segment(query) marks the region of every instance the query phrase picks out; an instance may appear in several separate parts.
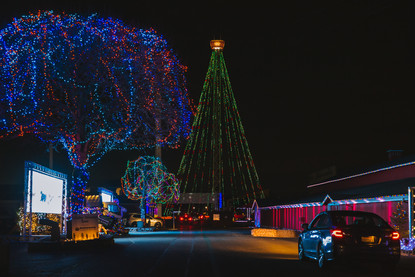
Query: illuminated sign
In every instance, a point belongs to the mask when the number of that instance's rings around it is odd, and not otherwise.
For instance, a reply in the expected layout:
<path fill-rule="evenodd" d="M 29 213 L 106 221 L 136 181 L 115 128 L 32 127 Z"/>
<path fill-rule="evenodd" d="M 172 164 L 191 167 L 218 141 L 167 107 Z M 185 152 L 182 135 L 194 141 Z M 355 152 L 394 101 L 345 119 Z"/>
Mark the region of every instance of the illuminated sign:
<path fill-rule="evenodd" d="M 220 195 L 217 193 L 181 193 L 178 202 L 180 204 L 218 204 L 218 201 L 220 201 Z"/>
<path fill-rule="evenodd" d="M 80 215 L 76 214 L 72 214 L 72 239 L 76 241 L 84 240 L 88 240 L 95 239 L 99 238 L 98 225 L 98 215 L 96 214 L 84 214 Z"/>
<path fill-rule="evenodd" d="M 26 193 L 27 197 L 26 206 L 26 212 L 39 213 L 62 214 L 63 210 L 64 199 L 66 194 L 66 175 L 60 173 L 30 162 L 26 162 Z"/>
<path fill-rule="evenodd" d="M 102 202 L 113 202 L 113 197 L 114 199 L 112 191 L 108 190 L 104 188 L 100 188 L 98 189 L 99 191 L 101 196 Z"/>
<path fill-rule="evenodd" d="M 50 214 L 56 214 L 60 215 L 60 223 L 61 233 L 66 234 L 67 204 L 67 175 L 50 169 L 41 165 L 26 160 L 25 165 L 25 178 L 24 201 L 23 237 L 32 235 L 33 214 L 37 213 Z"/>
<path fill-rule="evenodd" d="M 63 181 L 62 179 L 55 178 L 42 173 L 36 171 L 32 171 L 28 176 L 28 180 L 29 184 L 27 193 L 30 195 L 30 188 L 31 190 L 32 212 L 36 213 L 40 213 L 61 214 L 62 212 Z M 30 213 L 30 203 L 28 202 L 26 207 L 26 211 Z"/>

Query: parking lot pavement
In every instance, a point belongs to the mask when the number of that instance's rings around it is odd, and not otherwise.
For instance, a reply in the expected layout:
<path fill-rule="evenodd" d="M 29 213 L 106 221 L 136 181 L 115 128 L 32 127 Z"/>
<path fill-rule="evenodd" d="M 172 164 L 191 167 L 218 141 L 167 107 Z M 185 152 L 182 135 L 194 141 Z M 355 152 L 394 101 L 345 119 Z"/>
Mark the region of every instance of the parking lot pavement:
<path fill-rule="evenodd" d="M 378 264 L 350 264 L 332 267 L 325 272 L 319 272 L 315 263 L 309 262 L 299 262 L 297 252 L 297 239 L 260 238 L 251 236 L 248 230 L 181 230 L 179 231 L 166 231 L 142 232 L 135 235 L 121 238 L 116 238 L 113 246 L 101 248 L 74 249 L 63 251 L 28 252 L 26 244 L 18 243 L 11 244 L 10 261 L 10 276 L 150 276 L 250 276 L 301 276 L 319 276 L 324 275 L 337 276 L 412 276 L 415 271 L 415 256 L 403 256 L 394 274 L 384 274 Z"/>

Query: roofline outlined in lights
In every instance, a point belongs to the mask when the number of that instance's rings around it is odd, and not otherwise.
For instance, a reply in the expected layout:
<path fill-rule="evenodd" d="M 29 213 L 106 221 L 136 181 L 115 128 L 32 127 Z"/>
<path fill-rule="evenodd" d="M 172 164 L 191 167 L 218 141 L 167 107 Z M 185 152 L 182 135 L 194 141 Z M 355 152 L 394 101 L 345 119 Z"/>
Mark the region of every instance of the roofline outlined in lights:
<path fill-rule="evenodd" d="M 309 185 L 308 184 L 307 188 L 310 188 L 327 184 L 337 182 L 342 181 L 353 178 L 367 175 L 375 173 L 392 169 L 406 166 L 413 165 L 415 164 L 415 161 L 414 161 L 406 163 L 392 166 L 382 168 L 375 170 L 362 173 L 349 176 L 333 180 L 331 180 L 315 184 Z"/>

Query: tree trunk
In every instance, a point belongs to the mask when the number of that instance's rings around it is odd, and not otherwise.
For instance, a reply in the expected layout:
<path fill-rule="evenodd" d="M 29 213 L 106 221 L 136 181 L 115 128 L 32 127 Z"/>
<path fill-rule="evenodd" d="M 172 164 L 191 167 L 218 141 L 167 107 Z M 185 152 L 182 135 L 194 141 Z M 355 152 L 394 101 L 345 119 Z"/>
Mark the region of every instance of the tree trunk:
<path fill-rule="evenodd" d="M 146 203 L 147 193 L 145 184 L 142 191 L 141 208 L 140 206 L 141 212 L 141 219 L 143 223 L 143 227 L 146 227 Z"/>
<path fill-rule="evenodd" d="M 89 179 L 89 173 L 86 169 L 85 167 L 75 167 L 73 173 L 72 177 L 72 181 L 73 187 L 72 185 L 71 202 L 71 213 L 74 214 L 82 214 L 83 209 L 84 205 L 85 193 L 87 183 Z"/>

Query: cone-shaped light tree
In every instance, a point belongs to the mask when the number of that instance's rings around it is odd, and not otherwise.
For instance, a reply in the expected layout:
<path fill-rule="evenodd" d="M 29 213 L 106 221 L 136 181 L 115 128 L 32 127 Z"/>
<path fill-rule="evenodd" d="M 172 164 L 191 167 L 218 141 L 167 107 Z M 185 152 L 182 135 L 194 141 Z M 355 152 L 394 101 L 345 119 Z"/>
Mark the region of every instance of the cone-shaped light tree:
<path fill-rule="evenodd" d="M 182 191 L 188 193 L 218 193 L 222 194 L 224 202 L 235 207 L 243 204 L 252 203 L 253 199 L 263 198 L 264 196 L 249 148 L 230 82 L 223 55 L 224 41 L 220 40 L 211 40 L 212 52 L 208 69 L 192 128 L 191 134 L 187 143 L 177 176 L 181 181 Z"/>
<path fill-rule="evenodd" d="M 173 52 L 169 49 L 166 41 L 152 29 L 146 30 L 138 29 L 124 25 L 121 21 L 108 18 L 101 18 L 96 15 L 85 17 L 73 14 L 56 14 L 50 11 L 45 11 L 15 19 L 0 32 L 0 138 L 9 137 L 31 133 L 46 143 L 60 144 L 67 152 L 74 169 L 72 178 L 71 211 L 75 213 L 82 213 L 86 185 L 89 178 L 89 168 L 110 150 L 143 149 L 157 145 L 162 146 L 178 147 L 180 139 L 187 136 L 190 131 L 189 123 L 191 114 L 184 77 L 185 67 L 181 65 Z"/>

